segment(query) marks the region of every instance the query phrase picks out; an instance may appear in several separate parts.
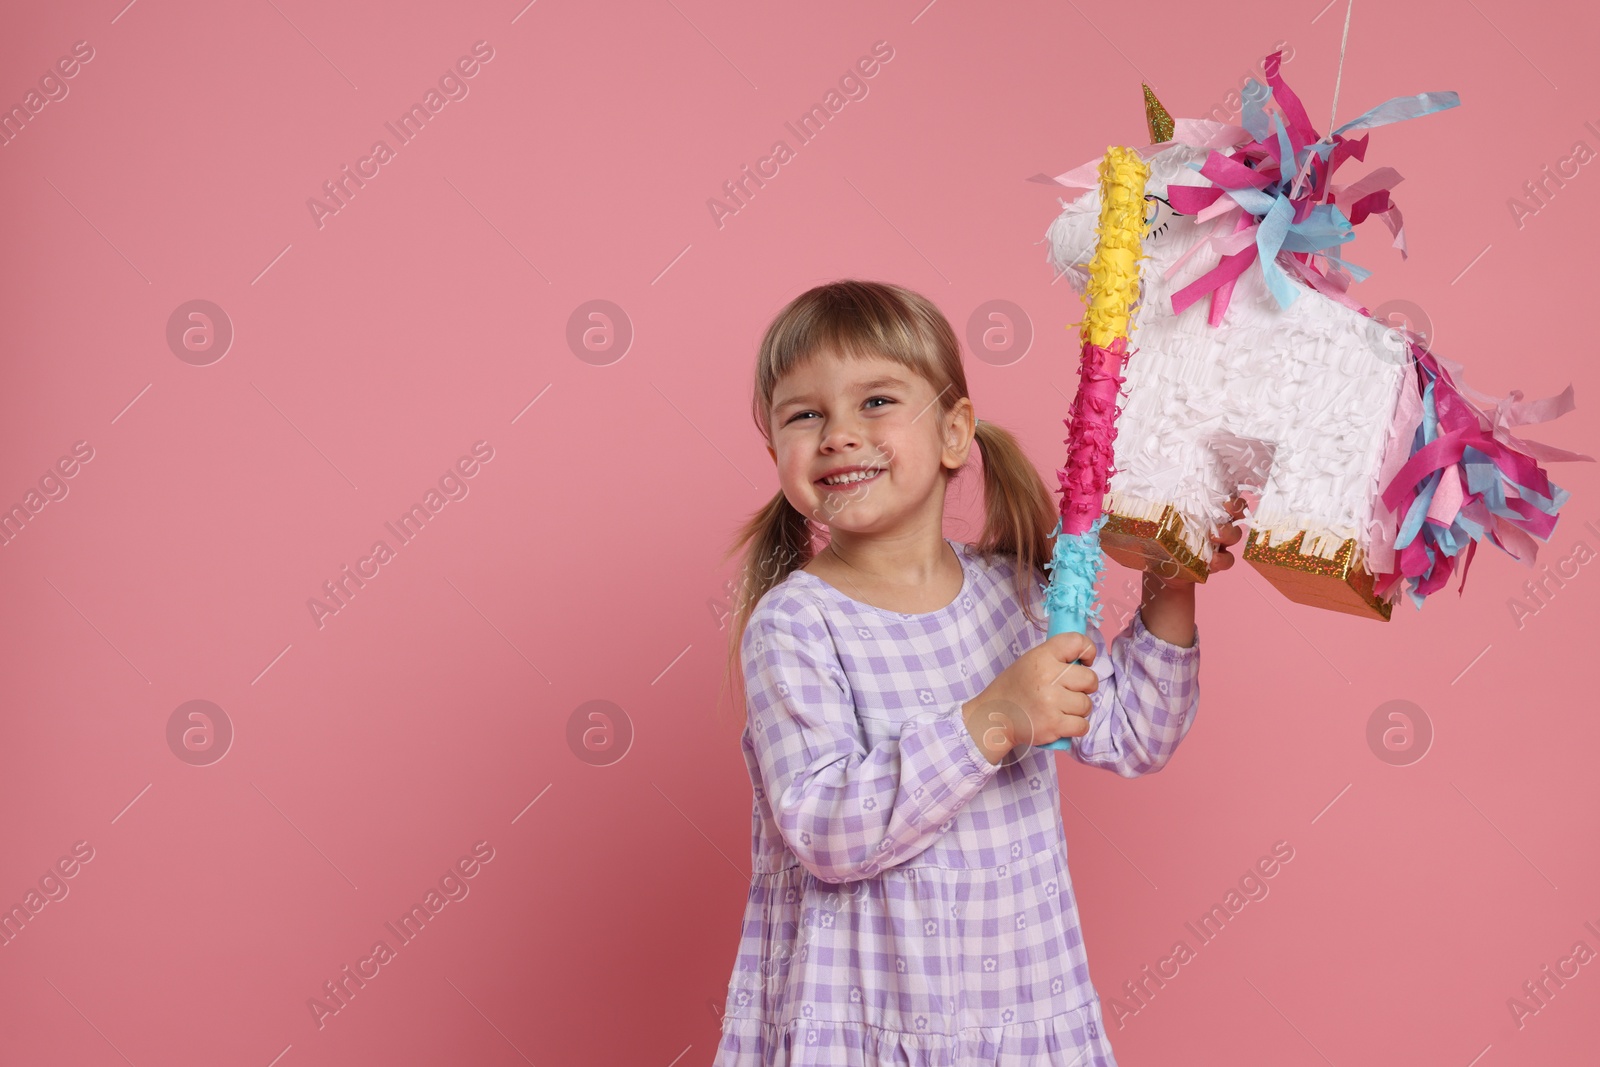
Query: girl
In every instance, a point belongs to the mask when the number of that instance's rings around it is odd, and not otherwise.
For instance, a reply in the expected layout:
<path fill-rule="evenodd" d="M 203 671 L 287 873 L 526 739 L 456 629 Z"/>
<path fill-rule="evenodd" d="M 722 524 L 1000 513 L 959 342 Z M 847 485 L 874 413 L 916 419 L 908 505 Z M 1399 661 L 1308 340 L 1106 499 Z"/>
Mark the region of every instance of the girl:
<path fill-rule="evenodd" d="M 753 413 L 776 465 L 781 490 L 742 530 L 732 549 L 747 545 L 732 630 L 747 693 L 742 751 L 753 788 L 752 879 L 714 1067 L 1116 1066 L 1088 969 L 1068 869 L 1054 752 L 1032 746 L 1071 736 L 1071 758 L 1130 778 L 1161 769 L 1189 729 L 1197 709 L 1199 652 L 1193 584 L 1148 573 L 1141 608 L 1108 650 L 1098 627 L 1045 639 L 1041 591 L 1058 509 L 1039 474 L 1009 432 L 975 418 L 956 338 L 944 316 L 925 298 L 894 285 L 846 280 L 812 289 L 792 301 L 768 327 L 759 352 Z M 947 483 L 963 467 L 975 439 L 982 453 L 986 518 L 976 546 L 945 539 L 942 525 Z M 1235 497 L 1218 531 L 1212 570 L 1227 569 L 1243 502 Z M 828 530 L 826 547 L 813 550 L 814 527 Z"/>

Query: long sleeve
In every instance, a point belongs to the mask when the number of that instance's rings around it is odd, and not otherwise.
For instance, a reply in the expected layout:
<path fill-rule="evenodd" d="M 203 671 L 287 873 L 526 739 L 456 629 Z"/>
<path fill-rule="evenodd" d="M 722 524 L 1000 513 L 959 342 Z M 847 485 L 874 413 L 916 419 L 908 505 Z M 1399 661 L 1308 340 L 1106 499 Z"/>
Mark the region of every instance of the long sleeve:
<path fill-rule="evenodd" d="M 759 610 L 752 616 L 740 646 L 746 683 L 749 736 L 773 819 L 783 840 L 805 868 L 824 882 L 839 883 L 863 879 L 909 860 L 931 845 L 947 823 L 1000 769 L 986 760 L 965 726 L 960 704 L 906 720 L 896 737 L 868 748 L 833 641 L 818 607 L 808 605 L 792 615 Z"/>
<path fill-rule="evenodd" d="M 1073 740 L 1071 755 L 1080 763 L 1105 768 L 1127 778 L 1161 770 L 1188 731 L 1198 708 L 1200 639 L 1197 626 L 1194 644 L 1184 648 L 1157 637 L 1146 628 L 1141 613 L 1136 611 L 1128 627 L 1111 642 L 1109 656 L 1099 628 L 1089 627 L 1097 651 L 1092 667 L 1099 679 L 1087 735 Z"/>

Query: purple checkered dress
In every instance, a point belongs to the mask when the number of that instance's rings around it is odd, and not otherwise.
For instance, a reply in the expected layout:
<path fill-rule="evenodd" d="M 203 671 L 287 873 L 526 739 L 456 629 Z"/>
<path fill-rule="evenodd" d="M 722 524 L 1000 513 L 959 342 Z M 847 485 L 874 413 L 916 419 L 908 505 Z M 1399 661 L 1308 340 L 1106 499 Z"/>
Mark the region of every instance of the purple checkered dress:
<path fill-rule="evenodd" d="M 797 570 L 761 598 L 740 645 L 749 698 L 742 748 L 753 787 L 752 879 L 714 1067 L 1116 1067 L 1095 989 L 1091 984 L 1068 867 L 1054 750 L 1032 749 L 1018 761 L 989 765 L 964 726 L 960 707 L 1046 634 L 1021 611 L 1012 557 L 984 557 L 969 545 L 947 540 L 960 558 L 965 582 L 954 602 L 937 611 L 912 615 L 858 603 L 809 572 Z M 1074 740 L 1071 758 L 1131 778 L 1163 767 L 1189 728 L 1198 703 L 1199 642 L 1185 649 L 1152 636 L 1137 613 L 1110 646 L 1093 625 L 1098 681 L 1088 735 Z"/>

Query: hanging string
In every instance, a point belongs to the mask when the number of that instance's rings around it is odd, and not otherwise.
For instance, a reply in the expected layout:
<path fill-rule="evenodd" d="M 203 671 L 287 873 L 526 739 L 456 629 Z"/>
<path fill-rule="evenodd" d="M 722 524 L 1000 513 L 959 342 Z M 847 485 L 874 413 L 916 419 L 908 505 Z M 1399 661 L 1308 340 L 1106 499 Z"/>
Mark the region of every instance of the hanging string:
<path fill-rule="evenodd" d="M 1330 112 L 1330 120 L 1328 128 L 1331 136 L 1331 131 L 1336 128 L 1336 114 L 1340 85 L 1352 10 L 1353 10 L 1353 0 L 1349 0 L 1345 19 L 1332 102 L 1332 108 Z"/>
<path fill-rule="evenodd" d="M 1348 0 L 1334 87 L 1328 132 L 1316 143 L 1331 142 L 1336 128 L 1336 111 L 1348 38 L 1348 34 L 1353 6 L 1353 0 Z M 1297 172 L 1291 187 L 1291 199 L 1299 196 L 1302 183 L 1308 174 L 1313 154 L 1308 151 L 1305 159 Z"/>

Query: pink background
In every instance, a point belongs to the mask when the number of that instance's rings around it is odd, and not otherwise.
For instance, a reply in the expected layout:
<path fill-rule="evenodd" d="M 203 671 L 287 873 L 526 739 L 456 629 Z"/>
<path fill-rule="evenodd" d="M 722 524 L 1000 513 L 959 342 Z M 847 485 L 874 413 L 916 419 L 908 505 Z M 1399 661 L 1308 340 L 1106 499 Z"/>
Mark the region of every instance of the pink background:
<path fill-rule="evenodd" d="M 1057 192 L 1026 181 L 1142 140 L 1141 72 L 1178 116 L 1217 108 L 1276 40 L 1294 48 L 1284 73 L 1325 129 L 1344 10 L 1307 3 L 1076 5 L 743 5 L 690 0 L 628 5 L 209 3 L 14 6 L 0 36 L 0 104 L 9 107 L 81 39 L 95 56 L 0 154 L 7 245 L 0 288 L 0 506 L 18 504 L 79 440 L 94 454 L 0 554 L 5 624 L 0 905 L 18 903 L 79 840 L 94 854 L 0 954 L 0 1062 L 84 1064 L 709 1064 L 749 877 L 750 787 L 737 751 L 738 709 L 716 707 L 724 655 L 728 537 L 778 485 L 747 411 L 755 346 L 772 314 L 803 289 L 843 276 L 894 280 L 933 297 L 963 336 L 975 308 L 1000 298 L 1025 308 L 1037 335 L 1021 360 L 967 358 L 978 413 L 1015 431 L 1046 476 L 1059 463 L 1079 304 L 1043 260 Z M 1380 623 L 1292 605 L 1243 565 L 1201 590 L 1204 707 L 1177 760 L 1161 774 L 1130 782 L 1066 762 L 1063 807 L 1093 972 L 1110 1021 L 1124 989 L 1279 840 L 1295 858 L 1112 1037 L 1121 1063 L 1566 1065 L 1593 1062 L 1600 1035 L 1600 962 L 1590 962 L 1519 1028 L 1506 1003 L 1600 925 L 1593 656 L 1600 563 L 1578 564 L 1520 626 L 1507 603 L 1534 574 L 1493 548 L 1478 553 L 1467 582 Z M 1519 228 L 1506 202 L 1600 126 L 1599 17 L 1582 5 L 1372 3 L 1355 10 L 1339 102 L 1341 120 L 1395 95 L 1454 88 L 1461 108 L 1373 133 L 1369 164 L 1397 167 L 1412 256 L 1403 262 L 1374 222 L 1354 249 L 1367 302 L 1410 300 L 1479 390 L 1542 397 L 1575 383 L 1579 410 L 1527 435 L 1593 455 L 1600 400 L 1592 325 L 1600 163 L 1590 162 Z M 320 1029 L 308 1004 L 479 841 L 494 853 L 453 901 Z M 307 204 L 476 43 L 494 57 L 320 229 Z M 478 443 L 493 451 L 434 521 L 319 627 L 308 605 Z M 1595 466 L 1555 463 L 1550 475 L 1574 494 L 1539 566 L 1600 546 Z M 216 302 L 234 326 L 232 348 L 206 366 L 179 360 L 165 338 L 173 311 L 195 298 Z M 894 55 L 816 140 L 800 147 L 786 128 L 880 40 Z M 187 700 L 213 701 L 235 732 L 222 760 L 191 766 L 168 744 L 168 721 Z M 1368 747 L 1369 717 L 1396 699 L 1435 734 L 1424 759 L 1394 767 Z M 596 298 L 616 303 L 635 332 L 630 346 L 579 359 L 566 337 L 573 311 Z M 719 229 L 705 202 L 782 137 L 796 157 Z M 572 732 L 595 699 L 617 706 L 596 757 Z M 976 483 L 964 474 L 946 532 L 972 539 Z"/>

